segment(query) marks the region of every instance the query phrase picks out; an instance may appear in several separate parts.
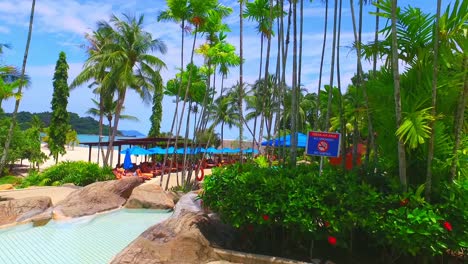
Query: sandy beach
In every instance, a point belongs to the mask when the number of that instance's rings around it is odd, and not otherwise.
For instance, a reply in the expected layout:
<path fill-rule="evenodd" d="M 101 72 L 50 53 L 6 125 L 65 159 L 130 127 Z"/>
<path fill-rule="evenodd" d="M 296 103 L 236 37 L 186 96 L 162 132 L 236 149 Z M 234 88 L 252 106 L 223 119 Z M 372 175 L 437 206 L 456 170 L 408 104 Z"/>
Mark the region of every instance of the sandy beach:
<path fill-rule="evenodd" d="M 30 187 L 32 188 L 14 190 L 0 191 L 0 196 L 16 199 L 35 196 L 47 196 L 51 197 L 53 203 L 55 204 L 66 197 L 70 193 L 80 187 L 61 186 L 59 187 Z M 68 161 L 88 161 L 89 157 L 89 148 L 77 146 L 72 149 L 67 148 L 67 152 L 64 156 L 59 156 L 59 162 Z M 165 187 L 168 175 L 166 174 L 162 176 L 158 176 L 147 181 L 143 184 L 155 184 L 159 185 L 162 177 L 163 177 L 163 188 Z M 171 173 L 169 184 L 169 188 L 177 186 L 177 182 L 181 182 L 181 173 Z M 42 170 L 56 164 L 52 157 L 48 157 L 50 158 L 44 163 L 40 165 L 40 170 Z M 97 163 L 98 160 L 97 155 L 98 151 L 96 147 L 91 150 L 91 162 Z M 141 157 L 132 156 L 132 161 L 138 164 L 142 161 L 144 161 L 144 157 L 140 156 Z M 119 152 L 115 149 L 112 167 L 117 164 Z M 42 149 L 44 153 L 49 154 L 48 148 L 43 144 Z M 211 174 L 211 169 L 204 169 L 205 176 Z M 120 158 L 120 162 L 122 163 L 125 155 L 123 153 Z M 23 165 L 29 166 L 28 161 L 23 161 Z M 98 162 L 102 167 L 102 159 Z M 27 172 L 22 174 L 26 176 Z M 177 174 L 180 177 L 176 177 Z"/>

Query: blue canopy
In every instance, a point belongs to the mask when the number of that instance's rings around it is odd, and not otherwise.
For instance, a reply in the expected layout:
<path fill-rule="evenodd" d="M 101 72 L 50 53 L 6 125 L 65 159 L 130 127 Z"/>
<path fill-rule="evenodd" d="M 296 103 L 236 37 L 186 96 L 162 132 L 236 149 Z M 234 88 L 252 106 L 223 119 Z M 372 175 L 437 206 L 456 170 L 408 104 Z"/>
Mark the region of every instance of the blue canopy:
<path fill-rule="evenodd" d="M 203 153 L 207 153 L 216 154 L 220 153 L 220 150 L 217 149 L 213 147 L 210 147 L 206 149 L 201 149 L 202 154 Z"/>
<path fill-rule="evenodd" d="M 165 149 L 164 149 L 160 147 L 154 147 L 147 150 L 153 153 L 151 154 L 164 154 L 166 153 Z"/>
<path fill-rule="evenodd" d="M 244 149 L 243 153 L 247 153 L 250 154 L 248 153 L 258 154 L 259 152 L 259 151 L 255 149 L 250 148 L 245 150 Z"/>
<path fill-rule="evenodd" d="M 129 148 L 125 150 L 125 156 L 123 166 L 123 168 L 127 170 L 127 169 L 131 169 L 133 166 L 131 159 L 131 155 L 130 150 Z"/>
<path fill-rule="evenodd" d="M 273 146 L 277 147 L 282 146 L 291 147 L 291 135 L 285 135 L 287 136 L 282 136 L 278 138 L 262 142 L 261 145 L 264 146 Z M 304 134 L 300 133 L 296 133 L 297 135 L 298 143 L 297 147 L 300 148 L 305 148 L 307 143 L 307 136 Z"/>
<path fill-rule="evenodd" d="M 137 146 L 133 146 L 135 147 L 128 148 L 125 150 L 121 151 L 121 154 L 127 154 L 127 150 L 129 151 L 130 155 L 149 155 L 153 154 L 152 152 L 140 147 Z"/>
<path fill-rule="evenodd" d="M 219 149 L 218 153 L 227 153 L 225 154 L 232 153 L 236 153 L 236 151 L 230 148 L 224 148 L 220 150 Z"/>
<path fill-rule="evenodd" d="M 188 155 L 197 154 L 199 151 L 199 149 L 195 148 L 196 149 L 191 149 L 189 146 L 187 149 L 181 148 L 177 149 L 176 152 L 178 154 L 183 154 L 187 153 Z"/>

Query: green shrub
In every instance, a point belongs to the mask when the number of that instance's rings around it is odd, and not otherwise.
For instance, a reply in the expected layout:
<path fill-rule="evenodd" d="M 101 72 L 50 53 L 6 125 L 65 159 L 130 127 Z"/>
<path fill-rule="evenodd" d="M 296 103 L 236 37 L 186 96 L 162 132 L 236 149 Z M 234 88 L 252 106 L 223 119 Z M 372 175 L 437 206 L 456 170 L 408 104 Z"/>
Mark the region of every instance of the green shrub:
<path fill-rule="evenodd" d="M 22 177 L 10 176 L 3 176 L 5 177 L 0 177 L 0 185 L 3 184 L 11 184 L 15 186 L 15 185 L 19 185 L 21 184 L 23 179 Z"/>
<path fill-rule="evenodd" d="M 93 183 L 93 182 L 110 180 L 115 178 L 112 173 L 110 168 L 100 168 L 96 163 L 92 163 L 81 161 L 66 161 L 50 167 L 46 169 L 41 173 L 33 172 L 23 181 L 22 187 L 37 186 L 56 186 L 68 183 L 72 183 L 78 186 L 84 186 Z"/>
<path fill-rule="evenodd" d="M 204 180 L 204 193 L 200 194 L 204 205 L 218 213 L 224 221 L 239 229 L 249 242 L 243 242 L 249 248 L 261 253 L 274 254 L 281 252 L 284 256 L 307 257 L 311 243 L 322 247 L 323 252 L 331 248 L 335 249 L 335 255 L 339 252 L 351 252 L 361 250 L 367 254 L 375 252 L 384 259 L 394 259 L 399 256 L 406 261 L 413 262 L 415 258 L 441 255 L 449 250 L 459 252 L 467 249 L 468 212 L 465 208 L 468 203 L 468 181 L 447 185 L 443 195 L 437 202 L 429 203 L 423 199 L 423 186 L 400 195 L 393 186 L 382 186 L 383 182 L 392 185 L 391 181 L 380 180 L 375 186 L 354 174 L 345 174 L 331 170 L 325 170 L 320 177 L 315 166 L 299 166 L 295 168 L 267 168 L 252 164 L 245 164 L 241 167 L 236 165 L 216 170 Z"/>

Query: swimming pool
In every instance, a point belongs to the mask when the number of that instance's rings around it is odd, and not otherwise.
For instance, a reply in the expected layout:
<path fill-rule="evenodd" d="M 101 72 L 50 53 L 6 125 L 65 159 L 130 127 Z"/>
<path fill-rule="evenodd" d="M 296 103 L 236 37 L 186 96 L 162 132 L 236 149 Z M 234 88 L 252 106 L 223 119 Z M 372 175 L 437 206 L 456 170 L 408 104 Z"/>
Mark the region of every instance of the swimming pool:
<path fill-rule="evenodd" d="M 95 216 L 89 216 L 63 221 L 50 221 L 46 226 L 34 227 L 30 224 L 0 230 L 0 264 L 46 264 L 50 263 L 77 264 L 98 264 L 107 263 L 140 234 L 151 226 L 168 218 L 173 213 L 161 210 L 133 209 L 123 209 Z"/>

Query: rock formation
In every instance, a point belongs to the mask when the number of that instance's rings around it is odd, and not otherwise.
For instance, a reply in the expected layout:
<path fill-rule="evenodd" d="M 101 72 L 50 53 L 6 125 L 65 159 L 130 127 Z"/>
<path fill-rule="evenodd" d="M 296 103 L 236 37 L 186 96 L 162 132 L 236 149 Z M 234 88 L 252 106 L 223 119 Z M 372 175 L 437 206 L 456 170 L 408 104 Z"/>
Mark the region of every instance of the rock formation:
<path fill-rule="evenodd" d="M 143 181 L 138 177 L 130 177 L 125 179 L 101 182 L 97 182 L 84 187 L 73 192 L 57 204 L 54 208 L 54 218 L 75 217 L 85 216 L 118 208 L 124 205 L 127 200 L 130 196 L 134 188 L 140 185 Z"/>
<path fill-rule="evenodd" d="M 156 184 L 145 184 L 139 186 L 134 189 L 130 197 L 125 205 L 126 208 L 134 208 L 157 209 L 174 209 L 174 203 L 173 196 L 162 190 L 160 186 Z"/>
<path fill-rule="evenodd" d="M 47 220 L 51 218 L 51 210 L 50 208 L 52 204 L 50 197 L 42 196 L 32 197 L 10 200 L 0 202 L 0 226 L 9 224 L 20 223 L 38 220 Z"/>

